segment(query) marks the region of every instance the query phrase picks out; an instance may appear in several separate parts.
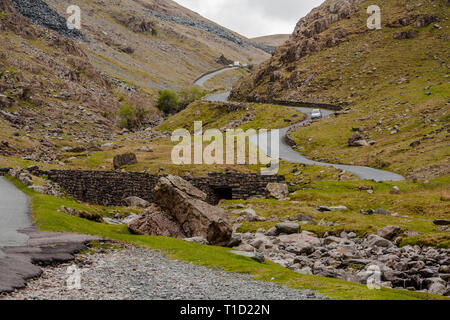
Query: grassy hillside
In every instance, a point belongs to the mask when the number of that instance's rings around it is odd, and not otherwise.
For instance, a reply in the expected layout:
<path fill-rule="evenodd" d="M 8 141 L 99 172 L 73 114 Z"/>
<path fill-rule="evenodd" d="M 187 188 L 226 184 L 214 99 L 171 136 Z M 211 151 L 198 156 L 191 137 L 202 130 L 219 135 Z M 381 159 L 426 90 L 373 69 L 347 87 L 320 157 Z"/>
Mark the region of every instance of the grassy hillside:
<path fill-rule="evenodd" d="M 340 115 L 298 130 L 292 135 L 297 143 L 304 147 L 303 153 L 314 159 L 320 159 L 338 163 L 365 165 L 391 170 L 413 178 L 431 178 L 450 174 L 449 158 L 450 152 L 448 141 L 449 120 L 448 43 L 450 7 L 446 1 L 380 0 L 376 1 L 364 1 L 356 6 L 358 10 L 345 19 L 330 24 L 327 29 L 314 36 L 318 39 L 309 47 L 304 42 L 308 40 L 299 24 L 298 33 L 286 45 L 279 48 L 272 59 L 262 65 L 249 77 L 241 81 L 233 91 L 234 99 L 260 99 L 276 98 L 287 100 L 341 104 L 348 109 Z M 366 26 L 366 8 L 374 4 L 380 5 L 382 17 L 382 30 L 368 30 Z M 377 141 L 373 147 L 355 148 L 348 147 L 347 139 L 354 133 L 353 127 L 360 130 L 365 139 Z M 327 5 L 333 1 L 327 1 L 319 11 L 323 17 L 329 16 Z M 410 39 L 398 39 L 402 32 L 414 34 Z"/>

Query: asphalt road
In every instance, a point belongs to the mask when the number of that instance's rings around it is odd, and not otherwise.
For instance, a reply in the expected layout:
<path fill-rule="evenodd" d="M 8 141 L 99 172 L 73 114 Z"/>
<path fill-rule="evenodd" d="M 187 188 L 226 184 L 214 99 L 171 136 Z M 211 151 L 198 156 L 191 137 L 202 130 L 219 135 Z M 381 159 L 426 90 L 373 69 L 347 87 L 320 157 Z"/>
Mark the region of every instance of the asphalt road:
<path fill-rule="evenodd" d="M 278 139 L 279 151 L 279 159 L 290 162 L 308 165 L 315 165 L 331 167 L 347 171 L 352 173 L 361 179 L 366 180 L 374 180 L 378 182 L 385 181 L 400 181 L 404 180 L 404 177 L 398 174 L 383 170 L 362 166 L 358 166 L 335 164 L 314 161 L 307 158 L 302 155 L 285 142 L 288 131 L 294 126 L 290 126 L 280 130 Z M 260 135 L 250 137 L 250 142 L 256 145 L 267 155 L 272 154 L 269 142 L 270 134 L 269 135 L 259 134 Z M 208 101 L 227 102 L 230 94 L 230 92 L 223 92 L 210 95 L 204 99 Z M 311 113 L 314 108 L 292 107 L 299 110 L 305 114 L 307 118 L 301 123 L 304 124 L 311 121 Z M 321 109 L 323 116 L 327 117 L 334 113 L 332 110 Z M 300 124 L 295 124 L 295 126 L 302 125 Z"/>
<path fill-rule="evenodd" d="M 3 177 L 0 177 L 0 247 L 7 247 L 22 246 L 26 244 L 28 240 L 28 235 L 21 233 L 18 231 L 24 229 L 31 227 L 32 225 L 29 213 L 29 204 L 27 196 L 22 192 L 16 188 L 13 184 Z"/>
<path fill-rule="evenodd" d="M 238 69 L 240 68 L 234 67 L 230 68 L 225 68 L 214 72 L 206 75 L 200 78 L 194 82 L 194 85 L 203 86 L 207 81 L 211 79 L 217 75 L 222 73 L 228 70 Z"/>

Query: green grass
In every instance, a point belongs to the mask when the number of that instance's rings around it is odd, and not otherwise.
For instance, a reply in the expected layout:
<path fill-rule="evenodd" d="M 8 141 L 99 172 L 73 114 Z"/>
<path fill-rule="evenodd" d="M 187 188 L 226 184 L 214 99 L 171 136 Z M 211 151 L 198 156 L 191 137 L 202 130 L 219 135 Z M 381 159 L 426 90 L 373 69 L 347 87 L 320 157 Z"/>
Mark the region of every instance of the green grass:
<path fill-rule="evenodd" d="M 335 226 L 304 225 L 301 229 L 313 232 L 322 237 L 326 231 L 338 235 L 343 231 L 350 232 L 355 232 L 360 236 L 376 233 L 380 229 L 389 225 L 397 225 L 406 230 L 420 232 L 419 236 L 403 238 L 399 245 L 424 245 L 445 248 L 450 248 L 450 232 L 439 232 L 433 223 L 434 219 L 445 218 L 450 214 L 448 202 L 441 200 L 441 194 L 449 184 L 449 178 L 433 179 L 429 184 L 415 184 L 411 182 L 394 182 L 378 183 L 358 180 L 344 181 L 332 181 L 328 180 L 318 181 L 299 187 L 294 188 L 289 201 L 280 201 L 261 199 L 236 202 L 250 205 L 262 216 L 267 218 L 273 215 L 280 217 L 293 217 L 299 214 L 309 214 L 318 222 L 322 220 L 334 222 Z M 260 228 L 268 229 L 275 226 L 276 222 L 246 222 L 239 228 L 240 232 L 254 232 Z M 374 209 L 383 208 L 399 215 L 398 216 L 364 215 L 359 214 L 360 210 Z M 326 212 L 322 213 L 315 210 L 318 205 L 336 206 L 345 205 L 350 210 L 342 212 Z M 374 194 L 369 194 L 364 191 L 359 191 L 359 186 L 370 186 L 374 188 Z M 391 195 L 390 191 L 395 184 L 401 189 L 401 195 Z M 223 205 L 227 205 L 237 201 L 230 201 Z"/>
<path fill-rule="evenodd" d="M 295 122 L 303 120 L 304 116 L 301 112 L 294 109 L 281 106 L 264 104 L 246 104 L 248 111 L 244 109 L 228 112 L 223 103 L 218 103 L 201 101 L 197 101 L 188 106 L 185 110 L 169 118 L 162 124 L 154 129 L 162 132 L 167 131 L 171 132 L 177 129 L 183 128 L 193 132 L 194 121 L 203 121 L 203 130 L 210 129 L 220 129 L 224 127 L 232 121 L 239 120 L 243 118 L 248 112 L 255 116 L 254 120 L 245 123 L 238 127 L 244 130 L 253 129 L 276 129 L 289 126 L 290 123 L 286 122 L 286 119 Z"/>
<path fill-rule="evenodd" d="M 33 192 L 16 181 L 12 180 L 14 184 L 31 198 L 33 217 L 40 229 L 44 231 L 60 231 L 81 233 L 100 236 L 106 238 L 130 243 L 151 249 L 160 250 L 172 258 L 204 266 L 252 275 L 257 280 L 268 281 L 298 289 L 311 289 L 324 294 L 333 299 L 370 300 L 425 300 L 446 299 L 442 297 L 428 294 L 388 289 L 370 290 L 365 286 L 335 279 L 331 279 L 314 276 L 301 275 L 271 262 L 260 264 L 248 258 L 234 255 L 230 253 L 228 248 L 199 245 L 172 238 L 148 236 L 139 236 L 131 235 L 125 226 L 114 226 L 92 222 L 57 212 L 62 205 L 90 211 L 91 207 L 80 204 L 69 199 L 62 199 Z"/>

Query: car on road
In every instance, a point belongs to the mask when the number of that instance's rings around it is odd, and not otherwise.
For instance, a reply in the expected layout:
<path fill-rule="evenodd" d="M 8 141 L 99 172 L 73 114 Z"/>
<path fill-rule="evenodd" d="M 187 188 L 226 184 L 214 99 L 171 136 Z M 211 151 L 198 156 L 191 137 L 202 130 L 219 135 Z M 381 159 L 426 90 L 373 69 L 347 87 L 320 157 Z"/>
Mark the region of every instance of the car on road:
<path fill-rule="evenodd" d="M 311 115 L 311 119 L 313 120 L 317 119 L 321 119 L 322 118 L 322 114 L 321 110 L 317 109 L 313 109 L 315 110 L 312 110 Z"/>

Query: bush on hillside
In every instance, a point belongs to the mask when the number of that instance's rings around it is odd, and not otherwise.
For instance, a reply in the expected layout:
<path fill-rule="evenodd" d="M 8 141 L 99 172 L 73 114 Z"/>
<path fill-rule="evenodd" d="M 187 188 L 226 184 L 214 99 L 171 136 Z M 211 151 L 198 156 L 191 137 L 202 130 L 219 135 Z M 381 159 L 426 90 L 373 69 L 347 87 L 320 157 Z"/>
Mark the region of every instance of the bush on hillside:
<path fill-rule="evenodd" d="M 195 101 L 200 99 L 207 94 L 197 87 L 193 87 L 182 91 L 178 94 L 176 92 L 169 90 L 164 90 L 160 91 L 157 107 L 162 111 L 167 114 L 173 114 L 178 112 L 186 108 L 190 104 Z"/>
<path fill-rule="evenodd" d="M 170 90 L 161 90 L 159 96 L 157 106 L 160 110 L 167 114 L 174 113 L 178 112 L 179 102 L 178 97 L 176 93 Z"/>
<path fill-rule="evenodd" d="M 120 110 L 121 126 L 122 128 L 126 128 L 130 130 L 137 129 L 141 128 L 144 125 L 147 114 L 148 115 L 149 111 L 143 108 L 139 107 L 134 108 L 129 105 L 125 104 L 126 105 L 122 105 Z"/>
<path fill-rule="evenodd" d="M 183 109 L 193 102 L 200 99 L 206 95 L 206 92 L 197 87 L 194 87 L 187 89 L 180 92 L 179 97 L 179 104 L 181 109 Z"/>

